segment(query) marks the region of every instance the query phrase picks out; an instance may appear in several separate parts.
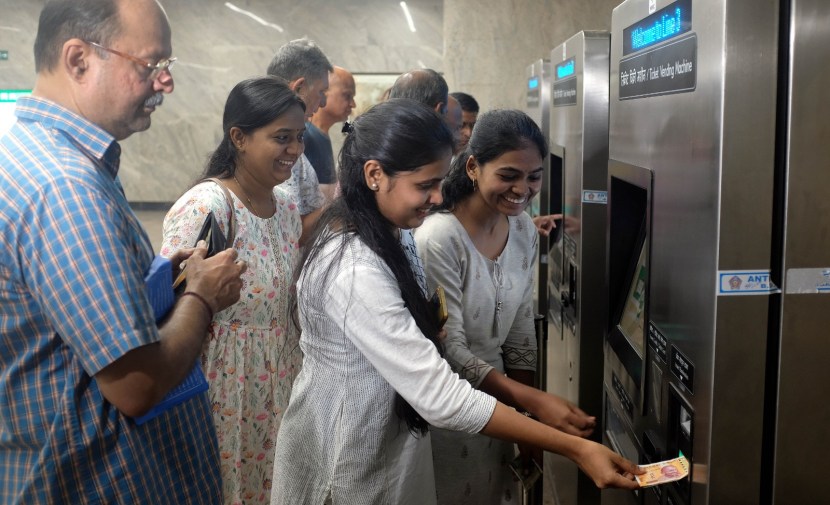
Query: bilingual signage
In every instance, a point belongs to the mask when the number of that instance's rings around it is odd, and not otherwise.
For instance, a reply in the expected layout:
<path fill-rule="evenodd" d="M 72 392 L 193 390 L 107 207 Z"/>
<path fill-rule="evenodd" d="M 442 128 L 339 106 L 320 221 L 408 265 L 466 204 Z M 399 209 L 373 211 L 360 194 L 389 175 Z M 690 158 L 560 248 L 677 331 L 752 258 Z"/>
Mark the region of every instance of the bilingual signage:
<path fill-rule="evenodd" d="M 668 342 L 666 338 L 653 322 L 649 322 L 648 333 L 648 343 L 659 359 L 666 363 L 667 363 L 667 354 Z"/>
<path fill-rule="evenodd" d="M 553 107 L 572 106 L 577 104 L 577 78 L 574 76 L 562 81 L 555 82 L 553 88 Z"/>
<path fill-rule="evenodd" d="M 694 366 L 688 358 L 684 355 L 672 344 L 671 350 L 669 367 L 673 375 L 678 378 L 680 382 L 690 393 L 694 394 Z"/>
<path fill-rule="evenodd" d="M 654 96 L 694 91 L 696 87 L 697 55 L 697 37 L 694 33 L 683 38 L 672 41 L 635 55 L 620 60 L 619 67 L 619 100 L 644 98 Z"/>

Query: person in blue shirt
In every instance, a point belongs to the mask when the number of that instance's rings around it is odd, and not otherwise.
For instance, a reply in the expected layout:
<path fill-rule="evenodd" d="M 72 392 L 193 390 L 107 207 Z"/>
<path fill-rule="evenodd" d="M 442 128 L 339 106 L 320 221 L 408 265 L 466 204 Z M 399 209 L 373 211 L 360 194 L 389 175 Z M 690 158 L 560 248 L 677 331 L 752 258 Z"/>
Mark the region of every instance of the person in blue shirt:
<path fill-rule="evenodd" d="M 221 500 L 218 451 L 206 393 L 199 394 L 140 425 L 135 422 L 185 379 L 200 352 L 212 314 L 237 301 L 245 266 L 230 249 L 207 259 L 205 246 L 187 249 L 172 258 L 174 274 L 187 258 L 187 289 L 158 326 L 145 287 L 145 277 L 154 258 L 151 242 L 130 208 L 118 178 L 120 140 L 150 127 L 152 113 L 173 90 L 171 30 L 163 8 L 154 0 L 58 0 L 47 3 L 42 10 L 34 49 L 37 77 L 32 96 L 18 100 L 16 123 L 0 141 L 0 463 L 0 502 L 7 504 L 60 503 L 215 503 Z"/>

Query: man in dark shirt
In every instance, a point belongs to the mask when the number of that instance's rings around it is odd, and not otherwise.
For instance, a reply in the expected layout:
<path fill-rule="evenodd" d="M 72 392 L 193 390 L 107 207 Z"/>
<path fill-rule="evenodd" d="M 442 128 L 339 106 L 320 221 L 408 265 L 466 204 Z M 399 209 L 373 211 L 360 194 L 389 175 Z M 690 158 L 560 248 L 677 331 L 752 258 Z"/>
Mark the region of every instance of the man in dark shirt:
<path fill-rule="evenodd" d="M 329 85 L 324 106 L 319 108 L 306 124 L 305 145 L 305 154 L 315 169 L 321 190 L 329 201 L 333 196 L 337 180 L 336 165 L 329 133 L 330 128 L 336 123 L 345 121 L 350 115 L 355 105 L 355 82 L 352 74 L 342 67 L 334 66 L 334 70 L 329 75 Z"/>

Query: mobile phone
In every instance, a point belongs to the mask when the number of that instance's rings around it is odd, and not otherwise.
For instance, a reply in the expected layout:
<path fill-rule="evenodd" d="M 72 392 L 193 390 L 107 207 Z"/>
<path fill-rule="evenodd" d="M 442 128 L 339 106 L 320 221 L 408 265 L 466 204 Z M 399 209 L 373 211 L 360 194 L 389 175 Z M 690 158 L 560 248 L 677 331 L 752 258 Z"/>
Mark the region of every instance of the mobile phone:
<path fill-rule="evenodd" d="M 437 313 L 439 322 L 439 329 L 443 327 L 448 318 L 448 312 L 446 304 L 445 296 L 443 287 L 439 285 L 436 289 L 430 300 L 434 307 Z"/>

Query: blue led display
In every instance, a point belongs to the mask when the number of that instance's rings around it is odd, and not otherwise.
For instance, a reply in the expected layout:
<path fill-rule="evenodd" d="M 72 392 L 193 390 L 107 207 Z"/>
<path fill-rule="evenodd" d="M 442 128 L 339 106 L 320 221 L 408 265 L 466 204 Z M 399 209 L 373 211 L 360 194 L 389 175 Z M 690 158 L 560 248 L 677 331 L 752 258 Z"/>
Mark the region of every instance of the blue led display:
<path fill-rule="evenodd" d="M 675 37 L 691 29 L 691 0 L 679 0 L 657 11 L 640 21 L 623 30 L 623 55 L 638 51 Z"/>
<path fill-rule="evenodd" d="M 574 58 L 571 58 L 557 65 L 555 70 L 556 76 L 556 80 L 560 80 L 575 75 L 575 62 Z"/>
<path fill-rule="evenodd" d="M 528 89 L 531 90 L 537 89 L 539 85 L 539 81 L 538 77 L 534 76 L 535 77 L 531 77 L 528 81 Z"/>

